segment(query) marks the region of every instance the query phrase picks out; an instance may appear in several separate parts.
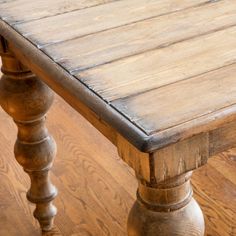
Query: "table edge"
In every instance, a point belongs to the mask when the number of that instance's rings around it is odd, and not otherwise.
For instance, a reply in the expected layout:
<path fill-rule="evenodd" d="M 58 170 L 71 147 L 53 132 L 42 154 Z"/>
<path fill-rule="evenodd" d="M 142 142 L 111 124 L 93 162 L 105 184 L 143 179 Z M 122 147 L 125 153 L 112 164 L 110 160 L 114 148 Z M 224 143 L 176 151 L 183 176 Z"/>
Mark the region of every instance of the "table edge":
<path fill-rule="evenodd" d="M 76 110 L 78 110 L 73 105 L 76 100 L 83 103 L 117 132 L 120 134 L 139 150 L 143 152 L 151 153 L 157 150 L 172 144 L 204 132 L 209 132 L 219 127 L 236 119 L 236 105 L 233 105 L 218 112 L 208 114 L 198 119 L 193 120 L 188 123 L 184 123 L 179 126 L 174 127 L 149 135 L 145 134 L 141 129 L 134 124 L 118 111 L 101 98 L 80 81 L 73 76 L 38 48 L 31 42 L 19 33 L 4 20 L 0 19 L 0 35 L 13 44 L 22 54 L 24 58 L 29 57 L 31 62 L 38 67 L 41 73 L 40 75 L 36 73 L 48 86 L 60 96 Z M 68 78 L 64 79 L 62 84 L 62 78 Z M 199 122 L 196 124 L 196 120 Z M 190 128 L 192 132 L 189 132 Z"/>

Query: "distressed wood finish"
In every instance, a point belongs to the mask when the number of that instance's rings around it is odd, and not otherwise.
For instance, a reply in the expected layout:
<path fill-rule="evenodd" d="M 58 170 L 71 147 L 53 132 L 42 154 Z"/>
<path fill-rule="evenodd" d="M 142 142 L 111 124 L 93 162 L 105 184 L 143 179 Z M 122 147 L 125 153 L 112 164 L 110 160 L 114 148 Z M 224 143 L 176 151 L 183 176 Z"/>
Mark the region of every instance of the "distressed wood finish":
<path fill-rule="evenodd" d="M 5 39 L 16 58 L 11 59 L 9 65 L 9 56 L 3 56 L 3 72 L 8 75 L 1 80 L 3 95 L 6 85 L 18 81 L 21 85 L 12 92 L 16 97 L 18 89 L 26 89 L 28 85 L 25 81 L 29 81 L 33 75 L 27 71 L 27 78 L 20 79 L 26 67 L 41 79 L 33 81 L 40 84 L 42 80 L 61 96 L 95 126 L 117 147 L 120 157 L 133 168 L 139 183 L 138 192 L 138 199 L 130 213 L 128 228 L 128 235 L 153 235 L 155 231 L 165 235 L 187 235 L 202 236 L 204 232 L 203 216 L 196 202 L 192 199 L 188 173 L 206 164 L 209 157 L 236 145 L 232 139 L 235 135 L 232 129 L 236 128 L 236 49 L 236 6 L 234 1 L 227 0 L 213 1 L 196 0 L 192 1 L 153 1 L 141 0 L 111 1 L 83 1 L 79 4 L 61 0 L 54 8 L 55 1 L 30 2 L 26 0 L 0 1 L 0 35 L 5 38 L 2 42 L 2 51 L 5 51 Z M 29 138 L 29 142 L 38 147 L 29 133 L 32 129 L 39 140 L 45 132 L 42 124 L 37 125 L 31 115 L 19 120 L 17 115 L 11 113 L 12 109 L 6 109 L 14 118 L 19 128 L 19 139 Z M 42 202 L 37 218 L 46 212 L 47 220 L 56 213 L 50 203 L 48 209 Z M 35 116 L 43 121 L 47 106 L 38 114 L 37 110 L 38 106 L 34 101 L 31 112 L 36 112 Z M 22 11 L 24 4 L 27 9 L 33 6 L 36 10 L 27 16 L 17 13 Z M 18 70 L 13 73 L 6 72 L 12 67 Z M 56 193 L 51 185 L 48 190 L 51 194 Z M 2 102 L 3 108 L 8 98 L 3 97 Z M 45 191 L 41 190 L 34 194 L 44 195 Z M 53 149 L 44 149 L 53 154 Z M 51 164 L 51 155 L 46 166 Z M 13 75 L 19 73 L 17 81 Z M 53 198 L 45 198 L 50 202 Z M 51 96 L 49 91 L 45 96 Z M 47 221 L 49 229 L 51 224 Z"/>
<path fill-rule="evenodd" d="M 135 198 L 137 184 L 132 171 L 120 159 L 113 144 L 111 143 L 79 114 L 56 94 L 54 104 L 47 116 L 47 126 L 57 141 L 58 151 L 52 172 L 53 181 L 59 189 L 59 195 L 56 199 L 58 214 L 55 220 L 55 227 L 51 232 L 42 234 L 43 236 L 90 235 L 96 235 L 103 236 L 112 235 L 126 236 L 127 210 L 131 208 Z M 234 149 L 209 159 L 208 164 L 194 172 L 191 180 L 195 198 L 203 210 L 206 226 L 206 235 L 217 236 L 227 236 L 236 234 L 236 201 L 235 197 L 236 191 L 236 149 Z M 0 108 L 0 143 L 1 147 L 0 160 L 0 196 L 2 209 L 0 213 L 0 235 L 14 236 L 21 235 L 27 236 L 40 235 L 30 211 L 31 207 L 22 195 L 27 189 L 29 182 L 27 177 L 12 157 L 12 148 L 14 144 L 15 133 L 16 129 L 10 118 Z"/>
<path fill-rule="evenodd" d="M 55 5 L 54 1 L 43 0 L 33 1 L 23 0 L 17 1 L 11 0 L 6 1 L 4 0 L 0 6 L 0 10 L 3 15 L 4 19 L 13 24 L 17 24 L 25 22 L 53 16 L 60 15 L 67 12 L 76 11 L 87 8 L 111 2 L 116 0 L 84 0 L 80 1 L 68 0 L 67 1 L 63 0 L 57 0 Z M 24 11 L 18 11 L 23 4 L 24 8 Z M 17 15 L 13 14 L 17 11 Z"/>
<path fill-rule="evenodd" d="M 40 223 L 42 230 L 46 231 L 51 229 L 53 224 L 53 219 L 57 211 L 52 201 L 57 194 L 57 190 L 52 184 L 49 177 L 49 171 L 52 166 L 53 159 L 56 153 L 56 145 L 54 140 L 49 134 L 44 124 L 45 122 L 45 115 L 53 100 L 53 92 L 28 69 L 16 59 L 9 49 L 6 41 L 1 38 L 1 43 L 0 54 L 2 57 L 2 69 L 3 75 L 0 81 L 0 100 L 2 108 L 13 118 L 18 128 L 18 133 L 14 151 L 16 159 L 30 177 L 31 181 L 31 185 L 27 195 L 29 201 L 36 204 L 36 208 L 34 212 L 34 216 Z"/>
<path fill-rule="evenodd" d="M 141 153 L 134 147 L 130 147 L 120 136 L 117 140 L 118 152 L 125 162 L 129 164 L 134 170 L 139 183 L 137 194 L 137 200 L 134 204 L 130 212 L 128 222 L 128 236 L 142 236 L 146 235 L 150 236 L 161 235 L 185 236 L 183 235 L 196 236 L 203 236 L 205 231 L 204 218 L 200 207 L 192 196 L 192 190 L 190 182 L 190 178 L 192 173 L 187 171 L 193 170 L 207 163 L 209 143 L 208 135 L 203 134 L 159 150 L 153 154 Z"/>
<path fill-rule="evenodd" d="M 166 235 L 182 236 L 184 235 L 195 236 L 204 235 L 204 219 L 200 208 L 196 202 L 192 197 L 192 190 L 190 184 L 190 179 L 191 173 L 187 173 L 187 174 L 160 184 L 159 186 L 146 186 L 139 184 L 137 195 L 138 199 L 131 210 L 128 221 L 128 236 L 140 236 L 149 235 L 147 236 Z"/>
<path fill-rule="evenodd" d="M 35 22 L 30 22 L 16 25 L 16 28 L 24 35 L 33 42 L 37 42 L 37 46 L 41 47 L 44 45 L 67 40 L 77 37 L 79 37 L 97 32 L 102 31 L 143 20 L 149 18 L 158 16 L 181 10 L 189 7 L 193 7 L 208 1 L 206 0 L 194 0 L 190 2 L 186 0 L 178 1 L 174 4 L 169 0 L 165 0 L 161 2 L 154 0 L 127 0 L 123 1 L 115 1 L 111 3 L 102 5 L 96 7 L 85 9 L 82 11 L 75 11 L 49 18 L 41 19 Z M 57 22 L 62 22 L 59 28 Z M 40 27 L 35 27 L 36 24 Z M 18 4 L 18 10 L 20 7 Z M 16 7 L 15 11 L 17 11 Z"/>
<path fill-rule="evenodd" d="M 138 94 L 130 97 L 115 100 L 112 104 L 115 108 L 124 114 L 143 130 L 148 134 L 156 133 L 176 127 L 180 130 L 180 127 L 190 123 L 196 122 L 198 118 L 206 119 L 218 113 L 222 113 L 221 110 L 228 110 L 228 107 L 233 106 L 236 100 L 236 81 L 235 83 L 236 68 L 235 64 L 233 64 L 193 78 L 181 81 L 161 88 L 153 89 L 145 93 Z M 177 106 L 172 107 L 173 100 Z M 157 103 L 156 101 L 161 101 L 161 103 Z M 155 110 L 151 109 L 155 106 Z M 236 55 L 236 50 L 234 55 Z"/>
<path fill-rule="evenodd" d="M 233 147 L 236 147 L 235 138 L 236 140 L 236 131 L 235 133 L 236 127 L 236 122 L 234 121 L 232 121 L 219 128 L 209 132 L 209 155 L 212 156 L 220 153 Z"/>
<path fill-rule="evenodd" d="M 221 30 L 230 26 L 235 25 L 236 3 L 231 1 L 217 1 L 213 7 L 211 4 L 200 6 L 175 12 L 171 14 L 164 14 L 159 17 L 155 17 L 134 23 L 86 36 L 80 37 L 67 41 L 43 47 L 43 51 L 50 55 L 54 60 L 62 65 L 72 73 L 76 74 L 80 71 L 123 58 L 129 56 L 158 48 L 162 48 L 183 40 L 189 39 L 212 32 Z M 119 92 L 115 88 L 111 91 L 113 99 Z M 123 72 L 116 83 L 124 83 Z M 168 65 L 172 61 L 166 62 L 157 61 L 156 63 L 160 63 Z M 139 76 L 135 76 L 135 78 L 128 78 L 135 83 Z M 100 84 L 107 77 L 101 77 Z M 163 50 L 163 55 L 167 52 Z M 96 80 L 94 77 L 94 87 Z M 136 64 L 135 60 L 132 67 Z M 161 66 L 158 64 L 158 68 Z M 162 0 L 159 4 L 163 2 Z"/>
<path fill-rule="evenodd" d="M 236 62 L 236 44 L 235 40 L 236 34 L 236 26 L 231 28 L 204 35 L 159 49 L 149 51 L 110 63 L 77 73 L 76 76 L 84 83 L 101 96 L 107 101 L 111 101 L 128 97 L 135 98 L 137 93 L 145 96 L 154 90 L 165 86 L 167 90 L 175 82 L 177 87 L 179 81 L 191 79 L 203 74 L 207 74 L 222 67 L 227 66 Z M 146 110 L 142 106 L 139 110 Z M 150 100 L 154 102 L 158 100 Z M 158 91 L 155 95 L 158 96 Z"/>
<path fill-rule="evenodd" d="M 162 103 L 155 99 L 162 87 L 172 88 L 172 83 L 176 83 L 177 88 L 182 80 L 194 79 L 201 74 L 205 75 L 207 79 L 215 71 L 223 76 L 227 68 L 231 68 L 230 76 L 234 78 L 235 52 L 235 30 L 234 13 L 235 9 L 234 2 L 230 1 L 225 4 L 227 0 L 214 2 L 193 1 L 191 6 L 186 6 L 186 2 L 181 2 L 174 14 L 171 7 L 179 5 L 164 2 L 162 8 L 167 16 L 172 19 L 173 25 L 176 21 L 176 27 L 181 26 L 181 12 L 185 17 L 188 13 L 189 20 L 193 22 L 192 33 L 187 28 L 183 37 L 179 43 L 178 37 L 170 43 L 167 38 L 163 37 L 162 42 L 163 48 L 156 49 L 146 52 L 148 48 L 144 48 L 145 52 L 136 55 L 135 49 L 128 57 L 93 68 L 80 72 L 74 76 L 68 72 L 69 68 L 63 63 L 64 53 L 60 54 L 61 60 L 56 64 L 52 60 L 55 56 L 48 50 L 49 59 L 43 52 L 44 48 L 39 50 L 22 38 L 17 37 L 17 33 L 2 22 L 2 32 L 9 40 L 14 42 L 18 56 L 25 63 L 48 84 L 78 110 L 84 105 L 94 112 L 93 124 L 98 119 L 97 126 L 106 124 L 114 131 L 115 135 L 105 134 L 111 137 L 114 142 L 117 131 L 141 151 L 150 152 L 202 132 L 213 130 L 234 119 L 235 112 L 234 97 L 229 97 L 230 102 L 217 100 L 214 106 L 214 99 L 210 99 L 211 108 L 206 106 L 198 113 L 199 107 L 192 108 L 181 125 L 179 124 L 180 116 L 170 115 L 173 120 L 169 119 L 170 123 L 166 126 L 158 127 L 160 123 L 165 121 L 166 117 L 159 117 L 158 109 L 152 110 L 147 110 L 145 104 L 140 104 L 138 113 L 148 112 L 146 124 L 143 129 L 142 113 L 140 117 L 130 111 L 126 112 L 122 103 L 134 99 L 143 98 L 150 96 L 152 106 L 158 108 Z M 144 15 L 140 16 L 136 24 L 142 23 L 149 18 L 149 11 L 145 11 L 150 5 L 141 1 L 140 5 Z M 122 4 L 118 1 L 93 7 L 93 11 L 97 11 L 102 7 L 104 11 L 111 5 Z M 28 22 L 35 29 L 46 33 L 46 29 L 36 22 L 42 22 L 40 20 Z M 148 36 L 143 40 L 145 45 L 150 45 L 148 29 L 144 23 L 144 35 Z M 200 19 L 209 13 L 212 18 L 198 23 L 195 19 L 195 15 L 199 15 Z M 189 102 L 194 104 L 202 104 L 208 97 L 203 98 L 200 96 Z M 25 35 L 37 47 L 40 34 L 36 41 L 31 38 L 31 27 Z M 53 16 L 46 19 L 50 19 L 49 27 L 57 25 L 55 16 Z M 131 33 L 125 33 L 135 46 L 136 42 Z M 96 26 L 90 25 L 93 32 L 90 36 L 96 38 Z M 131 26 L 130 22 L 122 23 L 116 17 L 120 27 L 114 26 L 119 30 L 124 23 Z M 23 29 L 18 28 L 24 24 L 17 24 L 16 29 L 20 34 L 24 33 Z M 203 29 L 205 29 L 204 33 L 198 34 L 192 38 L 191 34 Z M 150 38 L 154 38 L 153 42 L 161 38 L 151 34 Z M 73 44 L 76 49 L 75 41 L 67 40 L 68 45 Z M 60 51 L 60 43 L 55 45 L 55 50 Z M 162 35 L 168 35 L 171 30 L 163 31 Z M 106 45 L 113 45 L 113 40 L 109 40 Z M 165 16 L 155 16 L 157 21 Z M 207 85 L 212 87 L 213 78 Z M 108 27 L 106 33 L 114 31 Z M 59 31 L 65 36 L 70 33 Z M 103 17 L 97 23 L 102 25 Z M 65 65 L 65 71 L 60 70 Z M 59 16 L 66 17 L 64 13 Z M 215 90 L 216 94 L 222 92 Z M 77 82 L 77 77 L 82 83 Z M 58 36 L 58 40 L 64 40 Z M 76 72 L 79 66 L 74 68 Z M 84 86 L 89 87 L 87 91 Z M 213 19 L 217 19 L 213 24 Z M 32 59 L 27 60 L 27 56 Z M 128 96 L 127 100 L 124 96 Z"/>
<path fill-rule="evenodd" d="M 143 153 L 133 146 L 122 137 L 120 136 L 117 137 L 117 144 L 118 152 L 121 158 L 131 167 L 135 170 L 136 175 L 138 179 L 148 184 L 154 184 L 165 181 L 174 177 L 184 174 L 184 173 L 198 168 L 206 164 L 209 157 L 209 149 L 211 154 L 216 153 L 221 147 L 219 146 L 213 141 L 212 136 L 209 139 L 209 134 L 204 133 L 182 141 L 164 148 L 160 149 L 153 153 Z M 230 140 L 226 145 L 231 147 L 236 145 Z"/>

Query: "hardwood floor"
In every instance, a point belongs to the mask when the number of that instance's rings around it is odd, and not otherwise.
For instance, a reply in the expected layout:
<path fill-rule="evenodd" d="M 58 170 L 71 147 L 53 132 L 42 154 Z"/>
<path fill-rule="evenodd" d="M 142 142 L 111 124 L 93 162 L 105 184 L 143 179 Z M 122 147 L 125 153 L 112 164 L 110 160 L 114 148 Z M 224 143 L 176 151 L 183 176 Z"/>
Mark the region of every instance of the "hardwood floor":
<path fill-rule="evenodd" d="M 76 112 L 60 98 L 56 96 L 55 102 L 48 116 L 48 127 L 58 143 L 58 154 L 52 172 L 52 179 L 59 190 L 59 195 L 55 201 L 58 211 L 53 232 L 43 235 L 93 236 L 101 236 L 105 235 L 118 236 L 126 235 L 126 226 L 127 214 L 133 203 L 137 186 L 136 180 L 131 169 L 121 161 L 117 154 L 115 147 Z M 205 215 L 207 236 L 236 236 L 236 149 L 212 158 L 206 166 L 195 171 L 192 183 L 195 191 L 195 196 L 202 208 Z M 32 215 L 33 206 L 29 205 L 25 197 L 26 191 L 29 185 L 29 180 L 27 176 L 16 162 L 13 156 L 13 147 L 16 136 L 16 128 L 8 116 L 0 109 L 0 143 L 1 147 L 0 162 L 0 236 L 29 236 L 40 235 L 39 228 Z"/>

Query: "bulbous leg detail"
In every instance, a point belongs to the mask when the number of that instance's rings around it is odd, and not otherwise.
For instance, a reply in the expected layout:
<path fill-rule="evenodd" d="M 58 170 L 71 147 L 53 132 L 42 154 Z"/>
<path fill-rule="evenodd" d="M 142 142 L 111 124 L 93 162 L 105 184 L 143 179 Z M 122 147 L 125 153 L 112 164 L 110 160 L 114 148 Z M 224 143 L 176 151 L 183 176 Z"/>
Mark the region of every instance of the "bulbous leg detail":
<path fill-rule="evenodd" d="M 34 212 L 34 216 L 40 223 L 42 230 L 51 230 L 53 223 L 53 219 L 57 211 L 55 207 L 52 203 L 57 194 L 57 190 L 50 180 L 49 171 L 52 166 L 53 160 L 56 154 L 56 145 L 54 140 L 48 132 L 45 125 L 46 114 L 52 103 L 54 95 L 52 91 L 27 68 L 17 60 L 7 47 L 7 43 L 1 39 L 2 45 L 0 48 L 0 54 L 2 57 L 2 69 L 3 75 L 0 81 L 0 103 L 2 107 L 14 120 L 18 128 L 18 133 L 14 151 L 16 159 L 30 177 L 31 181 L 31 186 L 27 194 L 27 197 L 29 201 L 36 204 L 36 208 Z"/>
<path fill-rule="evenodd" d="M 160 184 L 159 186 L 151 187 L 144 186 L 143 184 L 139 183 L 139 188 L 137 194 L 137 200 L 130 212 L 128 220 L 128 235 L 133 236 L 204 236 L 204 218 L 201 210 L 198 204 L 192 197 L 192 192 L 189 179 L 191 174 L 188 174 L 180 176 L 165 183 Z"/>

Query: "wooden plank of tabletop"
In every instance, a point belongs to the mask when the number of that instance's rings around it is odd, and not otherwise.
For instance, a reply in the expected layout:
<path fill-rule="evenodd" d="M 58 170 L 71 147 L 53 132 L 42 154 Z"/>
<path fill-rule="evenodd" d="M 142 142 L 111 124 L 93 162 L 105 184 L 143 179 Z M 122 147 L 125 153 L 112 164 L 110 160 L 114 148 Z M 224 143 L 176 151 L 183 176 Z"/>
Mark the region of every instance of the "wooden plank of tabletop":
<path fill-rule="evenodd" d="M 197 125 L 194 119 L 204 116 L 210 115 L 212 113 L 224 108 L 229 107 L 234 104 L 236 104 L 236 63 L 222 68 L 188 80 L 182 81 L 137 95 L 117 100 L 112 102 L 112 106 L 113 106 L 135 124 L 148 134 L 151 134 L 182 125 L 186 122 L 193 121 Z M 204 59 L 202 63 L 206 63 Z"/>
<path fill-rule="evenodd" d="M 23 0 L 12 0 L 8 1 L 2 0 L 4 1 L 0 1 L 1 5 L 0 6 L 0 12 L 1 17 L 9 23 L 14 24 L 29 21 L 61 14 L 90 7 L 111 2 L 117 0 L 85 0 L 81 1 L 67 0 L 39 0 L 35 1 Z"/>
<path fill-rule="evenodd" d="M 236 62 L 236 27 L 233 27 L 205 35 L 175 44 L 168 47 L 147 52 L 120 60 L 77 73 L 76 76 L 91 89 L 101 96 L 104 100 L 109 101 L 140 93 L 173 83 L 177 81 L 184 80 L 189 78 Z"/>
<path fill-rule="evenodd" d="M 116 27 L 153 17 L 185 9 L 209 2 L 208 0 L 191 0 L 193 1 L 183 0 L 179 1 L 167 0 L 160 1 L 152 0 L 128 0 L 124 1 L 117 1 L 107 4 L 100 5 L 95 7 L 84 9 L 79 11 L 75 11 L 55 16 L 15 25 L 15 28 L 28 39 L 40 47 L 46 44 L 50 44 L 67 40 Z M 12 14 L 17 16 L 18 12 L 16 8 Z"/>
<path fill-rule="evenodd" d="M 222 0 L 224 1 L 214 2 L 211 4 L 203 5 L 171 14 L 153 18 L 132 24 L 121 27 L 98 33 L 55 44 L 50 45 L 42 49 L 52 58 L 52 59 L 60 64 L 73 74 L 78 71 L 90 68 L 129 56 L 153 49 L 167 46 L 176 42 L 194 37 L 224 28 L 234 25 L 236 25 L 236 1 L 226 0 Z"/>

